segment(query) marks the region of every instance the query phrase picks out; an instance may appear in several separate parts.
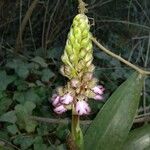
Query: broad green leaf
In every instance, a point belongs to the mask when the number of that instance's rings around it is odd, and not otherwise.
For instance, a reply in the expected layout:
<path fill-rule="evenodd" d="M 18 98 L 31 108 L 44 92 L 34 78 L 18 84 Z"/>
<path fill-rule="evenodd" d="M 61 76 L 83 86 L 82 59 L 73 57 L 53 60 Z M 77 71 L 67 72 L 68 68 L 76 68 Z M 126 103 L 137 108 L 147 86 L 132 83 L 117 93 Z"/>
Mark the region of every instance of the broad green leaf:
<path fill-rule="evenodd" d="M 32 102 L 36 104 L 40 104 L 42 100 L 40 98 L 36 92 L 37 91 L 33 88 L 29 89 L 25 94 L 25 100 L 28 101 Z"/>
<path fill-rule="evenodd" d="M 40 65 L 41 67 L 46 68 L 47 66 L 46 62 L 45 61 L 42 57 L 37 56 L 33 58 L 32 61 Z"/>
<path fill-rule="evenodd" d="M 99 112 L 91 125 L 88 129 L 85 135 L 85 149 L 88 150 L 94 149 L 95 150 L 110 150 L 111 147 L 111 150 L 120 150 L 123 143 L 127 137 L 127 136 L 132 125 L 135 114 L 139 104 L 139 102 L 142 86 L 143 81 L 143 77 L 137 73 L 134 73 L 115 91 L 104 105 L 100 112 Z"/>
<path fill-rule="evenodd" d="M 37 125 L 37 123 L 33 120 L 30 119 L 30 117 L 34 108 L 35 108 L 35 104 L 31 102 L 27 101 L 24 105 L 20 105 L 22 104 L 16 106 L 15 109 L 16 114 L 17 118 L 17 124 L 19 125 L 20 129 L 24 129 L 28 132 L 34 132 L 35 128 Z"/>
<path fill-rule="evenodd" d="M 15 76 L 11 76 L 7 75 L 5 71 L 0 71 L 0 91 L 2 91 L 6 90 L 6 89 L 8 85 L 9 84 L 15 80 L 17 78 Z"/>
<path fill-rule="evenodd" d="M 50 79 L 51 78 L 55 75 L 50 69 L 43 69 L 42 72 L 42 78 L 41 76 L 42 81 L 48 82 Z"/>
<path fill-rule="evenodd" d="M 124 145 L 122 150 L 147 150 L 145 149 L 149 150 L 150 148 L 150 125 L 146 125 L 142 127 L 141 128 L 135 129 L 132 131 L 130 133 L 125 143 L 125 145 Z"/>
<path fill-rule="evenodd" d="M 62 47 L 56 47 L 52 49 L 49 49 L 47 53 L 47 58 L 56 59 L 60 59 L 63 49 Z"/>
<path fill-rule="evenodd" d="M 48 148 L 47 148 L 46 144 L 43 143 L 43 140 L 41 136 L 37 136 L 34 140 L 34 150 L 48 150 Z"/>
<path fill-rule="evenodd" d="M 19 102 L 19 103 L 23 103 L 27 100 L 25 100 L 25 96 L 24 92 L 20 92 L 16 91 L 14 94 L 13 99 Z"/>
<path fill-rule="evenodd" d="M 32 145 L 34 141 L 33 137 L 28 136 L 18 135 L 13 142 L 15 143 L 13 144 L 20 145 L 21 149 L 22 150 L 28 150 L 31 145 Z"/>
<path fill-rule="evenodd" d="M 31 88 L 26 91 L 24 92 L 15 92 L 13 98 L 15 100 L 22 104 L 23 104 L 27 101 L 28 101 L 32 102 L 36 104 L 40 104 L 42 100 L 41 100 L 36 91 L 34 88 Z"/>
<path fill-rule="evenodd" d="M 4 114 L 0 116 L 0 121 L 4 122 L 15 123 L 17 119 L 14 111 L 10 111 L 8 112 L 7 112 Z"/>
<path fill-rule="evenodd" d="M 26 78 L 28 76 L 29 72 L 29 67 L 28 63 L 23 61 L 19 59 L 15 59 L 11 61 L 10 61 L 5 65 L 8 67 L 14 69 L 16 73 L 17 73 L 19 77 L 24 78 Z"/>
<path fill-rule="evenodd" d="M 18 132 L 19 132 L 18 128 L 17 128 L 16 124 L 11 125 L 7 126 L 7 128 L 8 132 L 14 135 Z"/>
<path fill-rule="evenodd" d="M 17 73 L 19 77 L 24 78 L 26 78 L 29 74 L 29 70 L 27 65 L 26 64 L 22 64 L 21 66 L 20 64 L 16 70 L 16 74 Z"/>
<path fill-rule="evenodd" d="M 2 98 L 0 98 L 0 115 L 1 115 L 7 111 L 9 107 L 12 103 L 12 100 L 10 98 L 4 97 Z"/>

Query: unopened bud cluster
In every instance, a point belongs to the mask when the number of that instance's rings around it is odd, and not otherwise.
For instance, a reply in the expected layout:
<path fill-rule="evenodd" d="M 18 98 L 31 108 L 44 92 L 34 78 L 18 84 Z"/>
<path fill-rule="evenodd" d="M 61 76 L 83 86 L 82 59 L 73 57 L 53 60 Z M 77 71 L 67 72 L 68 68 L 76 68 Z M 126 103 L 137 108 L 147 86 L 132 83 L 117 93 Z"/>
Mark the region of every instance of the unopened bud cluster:
<path fill-rule="evenodd" d="M 54 107 L 54 111 L 59 114 L 61 114 L 66 111 L 72 109 L 74 114 L 83 115 L 89 114 L 91 110 L 87 102 L 88 98 L 92 98 L 96 100 L 102 100 L 103 98 L 103 94 L 104 90 L 103 86 L 99 85 L 97 85 L 97 79 L 93 77 L 94 66 L 92 63 L 93 57 L 93 53 L 91 37 L 90 28 L 89 22 L 87 16 L 83 14 L 78 14 L 74 19 L 69 33 L 65 48 L 64 53 L 61 58 L 64 64 L 61 68 L 61 73 L 65 76 L 69 78 L 69 82 L 67 83 L 65 87 L 58 87 L 57 92 L 57 94 L 54 94 L 52 98 L 52 103 Z"/>

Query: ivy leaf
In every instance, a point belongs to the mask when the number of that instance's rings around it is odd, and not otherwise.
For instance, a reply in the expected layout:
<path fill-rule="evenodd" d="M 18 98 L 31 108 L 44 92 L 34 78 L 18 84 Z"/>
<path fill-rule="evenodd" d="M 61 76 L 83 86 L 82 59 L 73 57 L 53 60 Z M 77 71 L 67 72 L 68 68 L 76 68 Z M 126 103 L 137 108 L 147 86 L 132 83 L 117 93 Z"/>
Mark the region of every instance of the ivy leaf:
<path fill-rule="evenodd" d="M 15 100 L 20 103 L 24 103 L 26 100 L 25 101 L 25 96 L 24 92 L 18 92 L 18 91 L 14 93 L 13 100 Z"/>
<path fill-rule="evenodd" d="M 29 74 L 29 70 L 27 65 L 25 64 L 20 64 L 16 70 L 16 72 L 18 75 L 20 77 L 25 79 Z"/>
<path fill-rule="evenodd" d="M 85 140 L 85 149 L 88 150 L 94 149 L 95 150 L 101 150 L 99 149 L 106 150 L 111 150 L 118 150 L 122 149 L 122 146 L 128 135 L 129 131 L 131 128 L 138 106 L 141 93 L 143 80 L 143 77 L 137 73 L 134 73 L 117 89 L 107 101 L 94 120 L 86 132 L 84 140 Z"/>
<path fill-rule="evenodd" d="M 42 71 L 42 79 L 41 77 L 42 81 L 48 82 L 50 79 L 51 78 L 55 75 L 50 69 L 45 69 L 43 70 Z"/>
<path fill-rule="evenodd" d="M 21 150 L 28 150 L 31 145 L 32 145 L 34 141 L 33 137 L 28 136 L 24 136 L 20 135 L 19 136 L 18 135 L 14 141 L 13 140 L 14 144 L 19 145 L 21 146 Z"/>
<path fill-rule="evenodd" d="M 28 101 L 23 105 L 20 104 L 15 107 L 15 110 L 17 118 L 17 124 L 19 125 L 20 129 L 24 129 L 28 132 L 31 133 L 29 132 L 34 132 L 35 128 L 37 125 L 37 123 L 33 120 L 30 119 L 30 117 L 34 108 L 35 108 L 35 104 L 31 102 Z"/>
<path fill-rule="evenodd" d="M 16 135 L 14 134 L 18 133 L 19 130 L 18 129 L 16 125 L 15 124 L 7 126 L 7 128 L 8 132 L 12 134 L 12 135 Z"/>
<path fill-rule="evenodd" d="M 6 89 L 8 85 L 9 84 L 15 80 L 17 78 L 14 76 L 8 76 L 5 71 L 0 71 L 0 91 L 2 91 L 6 90 Z"/>
<path fill-rule="evenodd" d="M 4 98 L 3 96 L 0 100 L 0 115 L 1 115 L 8 110 L 9 106 L 12 104 L 12 100 L 11 99 L 4 96 Z"/>
<path fill-rule="evenodd" d="M 7 112 L 4 114 L 0 116 L 0 121 L 4 122 L 15 123 L 17 119 L 14 111 L 10 111 L 8 112 Z"/>
<path fill-rule="evenodd" d="M 36 104 L 40 104 L 42 100 L 40 98 L 34 88 L 30 88 L 30 89 L 24 92 L 15 92 L 13 98 L 15 100 L 22 104 L 23 104 L 27 101 L 28 101 L 32 102 Z"/>
<path fill-rule="evenodd" d="M 36 92 L 37 91 L 33 88 L 29 89 L 25 94 L 25 100 L 28 101 L 32 102 L 36 104 L 40 104 L 41 103 L 41 99 L 40 98 Z"/>
<path fill-rule="evenodd" d="M 21 61 L 23 60 L 17 59 L 12 60 L 14 61 L 10 61 L 5 65 L 8 67 L 12 69 L 14 69 L 18 76 L 22 78 L 26 78 L 29 74 L 29 68 L 28 63 Z"/>
<path fill-rule="evenodd" d="M 32 59 L 31 60 L 31 61 L 36 63 L 40 65 L 41 67 L 46 68 L 47 66 L 47 64 L 46 64 L 44 59 L 41 57 L 37 56 Z"/>
<path fill-rule="evenodd" d="M 34 150 L 47 150 L 48 149 L 46 145 L 46 144 L 43 143 L 43 140 L 41 136 L 37 136 L 34 141 Z"/>

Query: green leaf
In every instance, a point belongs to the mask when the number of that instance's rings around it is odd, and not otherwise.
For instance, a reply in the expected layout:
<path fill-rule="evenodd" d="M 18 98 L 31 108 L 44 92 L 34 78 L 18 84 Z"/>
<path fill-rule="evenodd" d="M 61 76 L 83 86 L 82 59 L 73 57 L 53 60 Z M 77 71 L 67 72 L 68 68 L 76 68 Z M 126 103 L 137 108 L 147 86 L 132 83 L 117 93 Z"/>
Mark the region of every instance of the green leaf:
<path fill-rule="evenodd" d="M 28 101 L 32 102 L 36 104 L 40 104 L 42 100 L 41 99 L 36 92 L 37 91 L 33 88 L 30 88 L 30 89 L 24 92 L 15 92 L 13 98 L 15 100 L 22 104 L 23 104 L 27 101 Z"/>
<path fill-rule="evenodd" d="M 14 69 L 16 73 L 17 73 L 19 77 L 24 78 L 26 78 L 28 76 L 29 72 L 29 64 L 28 66 L 27 62 L 25 62 L 19 59 L 15 59 L 11 61 L 10 61 L 5 65 L 8 67 Z"/>
<path fill-rule="evenodd" d="M 44 59 L 41 57 L 37 56 L 32 59 L 31 60 L 36 63 L 40 65 L 41 67 L 46 68 L 47 66 L 47 64 L 46 64 Z"/>
<path fill-rule="evenodd" d="M 50 78 L 52 78 L 55 74 L 49 69 L 45 69 L 43 70 L 42 71 L 42 79 L 41 77 L 42 81 L 48 82 Z"/>
<path fill-rule="evenodd" d="M 46 144 L 43 143 L 43 140 L 41 136 L 37 136 L 34 141 L 34 150 L 47 150 L 48 149 L 46 145 Z"/>
<path fill-rule="evenodd" d="M 8 76 L 5 71 L 0 71 L 0 91 L 2 91 L 6 90 L 6 89 L 8 85 L 9 84 L 15 80 L 17 78 L 14 76 Z"/>
<path fill-rule="evenodd" d="M 32 145 L 34 141 L 33 137 L 25 136 L 19 135 L 19 137 L 18 135 L 14 141 L 13 140 L 14 144 L 19 145 L 21 146 L 21 150 L 26 150 Z"/>
<path fill-rule="evenodd" d="M 138 107 L 141 92 L 143 80 L 143 77 L 137 73 L 134 73 L 115 91 L 104 105 L 100 112 L 99 112 L 91 125 L 88 129 L 85 135 L 85 149 L 88 150 L 94 149 L 95 150 L 110 150 L 111 147 L 111 150 L 120 150 L 123 143 L 127 137 L 127 136 L 132 125 L 135 114 Z"/>
<path fill-rule="evenodd" d="M 14 124 L 12 125 L 7 126 L 7 128 L 8 132 L 14 135 L 19 131 L 16 125 Z"/>
<path fill-rule="evenodd" d="M 25 100 L 28 101 L 32 102 L 36 104 L 40 104 L 41 103 L 41 99 L 40 98 L 36 92 L 34 88 L 32 88 L 28 90 L 25 94 Z"/>
<path fill-rule="evenodd" d="M 136 129 L 135 129 L 132 131 L 130 133 L 126 141 L 124 147 L 123 145 L 123 150 L 147 150 L 145 149 L 149 150 L 150 146 L 150 125 L 147 125 L 140 128 Z"/>
<path fill-rule="evenodd" d="M 0 99 L 0 115 L 1 115 L 8 110 L 9 106 L 12 104 L 12 100 L 10 98 L 4 97 Z"/>
<path fill-rule="evenodd" d="M 20 103 L 24 103 L 25 101 L 25 96 L 24 92 L 20 92 L 16 91 L 14 94 L 13 99 L 19 102 Z"/>
<path fill-rule="evenodd" d="M 18 76 L 25 79 L 29 74 L 28 66 L 26 64 L 22 64 L 21 66 L 20 64 L 16 70 L 17 75 L 18 73 Z"/>
<path fill-rule="evenodd" d="M 24 129 L 28 132 L 31 133 L 29 132 L 34 132 L 37 125 L 37 123 L 33 120 L 30 119 L 30 117 L 34 108 L 35 108 L 35 104 L 31 102 L 27 101 L 24 105 L 17 105 L 15 108 L 15 110 L 17 118 L 17 124 L 19 125 L 20 129 Z"/>
<path fill-rule="evenodd" d="M 0 116 L 0 121 L 4 122 L 15 123 L 17 119 L 14 111 L 10 111 Z"/>

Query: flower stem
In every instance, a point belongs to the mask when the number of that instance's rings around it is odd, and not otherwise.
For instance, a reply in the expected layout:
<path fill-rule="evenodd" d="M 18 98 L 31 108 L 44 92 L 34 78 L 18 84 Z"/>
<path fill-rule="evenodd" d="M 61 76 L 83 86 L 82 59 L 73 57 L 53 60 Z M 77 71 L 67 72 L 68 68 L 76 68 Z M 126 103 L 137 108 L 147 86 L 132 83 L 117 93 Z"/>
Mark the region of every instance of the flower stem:
<path fill-rule="evenodd" d="M 83 150 L 83 136 L 82 132 L 80 128 L 80 119 L 79 115 L 76 115 L 72 113 L 72 117 L 71 130 L 72 137 L 74 141 L 77 148 L 77 149 L 82 150 Z"/>

